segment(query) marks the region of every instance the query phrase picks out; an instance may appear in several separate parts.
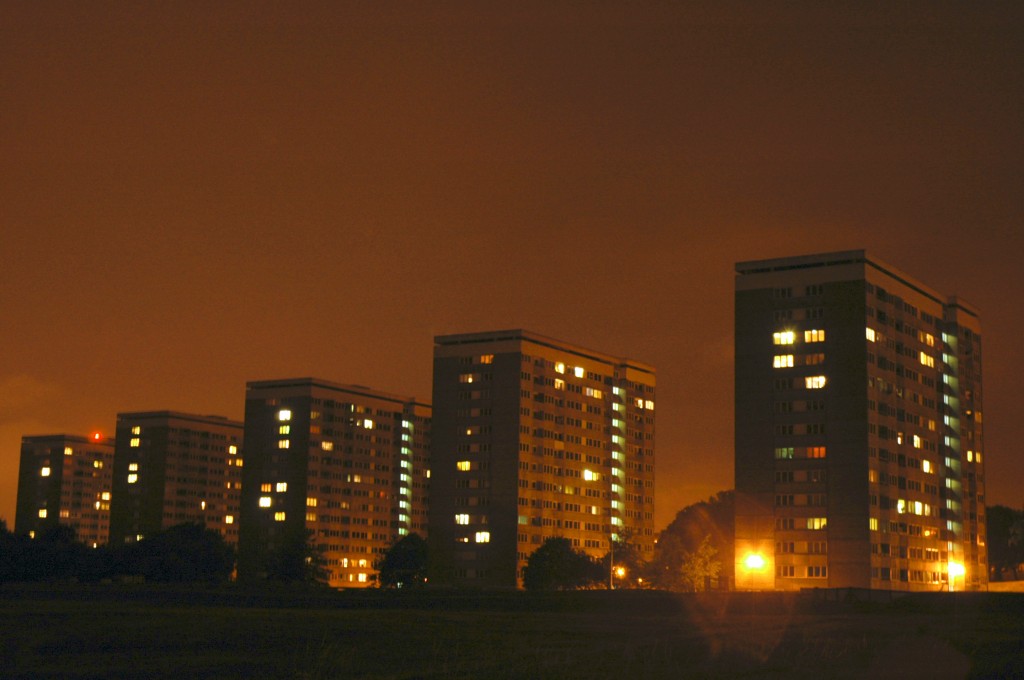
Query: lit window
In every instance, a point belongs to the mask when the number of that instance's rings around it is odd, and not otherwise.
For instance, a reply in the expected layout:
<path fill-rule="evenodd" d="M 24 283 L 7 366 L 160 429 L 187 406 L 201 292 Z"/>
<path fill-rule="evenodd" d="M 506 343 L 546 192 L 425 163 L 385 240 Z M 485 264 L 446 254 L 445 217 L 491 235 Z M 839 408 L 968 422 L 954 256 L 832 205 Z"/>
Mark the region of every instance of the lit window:
<path fill-rule="evenodd" d="M 651 400 L 645 400 L 645 409 L 650 410 L 654 410 L 654 402 Z"/>
<path fill-rule="evenodd" d="M 921 448 L 922 444 L 922 440 L 919 436 L 915 434 L 912 438 L 912 443 L 914 448 Z"/>
<path fill-rule="evenodd" d="M 459 461 L 456 464 L 457 469 L 461 471 L 468 471 L 472 469 L 471 462 L 467 460 Z"/>
<path fill-rule="evenodd" d="M 775 459 L 794 459 L 794 447 L 779 447 L 775 449 Z"/>
<path fill-rule="evenodd" d="M 276 492 L 281 493 L 286 492 L 287 490 L 287 482 L 278 482 L 276 485 Z"/>
<path fill-rule="evenodd" d="M 38 511 L 38 517 L 41 518 L 46 518 L 47 516 L 47 508 L 43 508 Z"/>
<path fill-rule="evenodd" d="M 465 373 L 459 375 L 459 382 L 462 383 L 470 384 L 474 382 L 476 376 L 472 373 Z"/>
<path fill-rule="evenodd" d="M 224 520 L 225 524 L 233 524 L 234 522 L 234 516 L 232 515 L 226 515 Z"/>
<path fill-rule="evenodd" d="M 583 367 L 575 367 L 574 370 L 574 374 L 576 378 L 583 378 L 585 375 L 585 371 Z"/>
<path fill-rule="evenodd" d="M 284 522 L 286 518 L 286 513 L 282 511 L 280 511 L 275 513 L 274 518 L 275 522 Z"/>
<path fill-rule="evenodd" d="M 485 531 L 475 532 L 475 543 L 489 543 L 490 539 L 490 532 Z"/>
<path fill-rule="evenodd" d="M 458 525 L 469 525 L 469 514 L 455 514 L 455 523 Z"/>
<path fill-rule="evenodd" d="M 586 396 L 593 397 L 599 399 L 603 398 L 603 391 L 599 389 L 587 387 L 585 391 Z"/>
<path fill-rule="evenodd" d="M 370 419 L 364 419 L 362 423 L 362 426 L 366 429 L 374 429 L 374 421 Z"/>
<path fill-rule="evenodd" d="M 290 434 L 290 425 L 286 424 L 284 425 L 279 426 L 279 434 L 282 435 L 286 435 Z"/>
<path fill-rule="evenodd" d="M 137 471 L 138 469 L 138 463 L 130 463 L 128 467 L 129 472 L 130 471 Z"/>
<path fill-rule="evenodd" d="M 565 372 L 565 364 L 561 362 L 557 362 L 556 364 L 555 362 L 555 371 L 560 374 L 564 374 Z"/>
<path fill-rule="evenodd" d="M 267 496 L 261 496 L 259 499 L 259 507 L 266 508 L 271 507 L 272 501 L 271 497 Z"/>
<path fill-rule="evenodd" d="M 306 501 L 307 508 L 308 507 L 317 507 L 318 503 L 317 498 L 313 497 L 308 497 Z"/>
<path fill-rule="evenodd" d="M 773 368 L 786 368 L 794 366 L 794 356 L 790 354 L 786 355 L 775 355 L 773 358 Z"/>
<path fill-rule="evenodd" d="M 308 512 L 305 514 L 305 518 L 307 522 L 316 522 L 317 520 L 317 516 L 315 512 Z"/>
<path fill-rule="evenodd" d="M 825 330 L 820 329 L 804 330 L 804 341 L 807 343 L 821 342 L 825 341 Z"/>
<path fill-rule="evenodd" d="M 555 389 L 560 390 L 564 390 L 565 388 L 565 381 L 562 379 L 554 379 L 554 385 Z"/>
<path fill-rule="evenodd" d="M 66 456 L 70 456 L 74 453 L 71 447 L 65 447 L 64 450 L 64 455 Z"/>
<path fill-rule="evenodd" d="M 127 482 L 128 484 L 132 484 L 137 483 L 138 475 L 134 473 L 132 473 L 127 476 Z"/>
<path fill-rule="evenodd" d="M 367 575 L 368 574 L 360 572 L 362 573 L 358 573 L 357 578 L 358 582 L 363 583 L 367 582 Z"/>
<path fill-rule="evenodd" d="M 876 342 L 876 333 L 874 329 L 867 327 L 866 330 L 866 339 L 871 342 Z"/>
<path fill-rule="evenodd" d="M 827 381 L 826 376 L 809 376 L 805 378 L 805 385 L 807 389 L 820 389 L 825 387 Z"/>
<path fill-rule="evenodd" d="M 130 439 L 130 447 L 135 448 L 139 447 L 140 445 L 140 438 L 136 437 L 134 437 Z"/>
<path fill-rule="evenodd" d="M 973 451 L 969 450 L 968 450 L 966 455 L 968 463 L 969 462 L 973 462 Z"/>
<path fill-rule="evenodd" d="M 933 357 L 929 355 L 923 351 L 919 352 L 919 360 L 922 365 L 929 367 L 934 367 L 935 362 Z"/>
<path fill-rule="evenodd" d="M 111 493 L 106 491 L 101 493 L 101 500 L 108 501 L 111 499 Z"/>
<path fill-rule="evenodd" d="M 806 519 L 806 528 L 810 530 L 823 530 L 827 528 L 827 517 L 810 517 Z"/>
<path fill-rule="evenodd" d="M 278 448 L 281 449 L 288 449 L 290 446 L 290 441 L 287 439 L 282 439 L 278 441 Z"/>
<path fill-rule="evenodd" d="M 266 493 L 270 493 L 272 489 L 272 484 L 270 483 L 265 483 L 261 484 L 261 492 Z"/>
<path fill-rule="evenodd" d="M 586 468 L 583 473 L 583 479 L 586 481 L 599 481 L 600 477 L 599 473 L 593 471 Z"/>
<path fill-rule="evenodd" d="M 205 510 L 207 505 L 205 500 L 204 500 L 200 502 L 200 506 L 201 510 Z"/>
<path fill-rule="evenodd" d="M 489 364 L 493 363 L 494 355 L 492 354 L 487 354 L 479 356 L 478 363 L 485 364 Z"/>
<path fill-rule="evenodd" d="M 287 409 L 283 409 L 278 412 L 277 416 L 278 420 L 283 422 L 286 421 L 290 421 L 292 418 L 292 412 Z"/>
<path fill-rule="evenodd" d="M 782 332 L 777 332 L 773 333 L 773 343 L 777 345 L 790 345 L 795 343 L 795 333 L 792 331 L 784 331 Z"/>
<path fill-rule="evenodd" d="M 49 467 L 42 467 L 40 473 L 42 477 L 47 477 L 51 475 L 51 468 Z"/>
<path fill-rule="evenodd" d="M 332 451 L 333 449 L 333 442 L 328 441 L 325 441 L 321 442 L 321 448 L 325 451 Z"/>
<path fill-rule="evenodd" d="M 131 434 L 135 435 L 139 435 L 141 432 L 141 427 L 139 426 L 135 426 L 131 428 Z"/>
<path fill-rule="evenodd" d="M 229 445 L 231 446 L 228 446 L 228 453 L 232 455 L 236 455 L 237 453 L 237 446 L 233 445 Z"/>
<path fill-rule="evenodd" d="M 103 468 L 103 462 L 98 460 L 97 460 L 93 462 L 93 467 L 99 469 Z"/>
<path fill-rule="evenodd" d="M 807 457 L 817 459 L 826 457 L 826 446 L 813 446 L 807 448 Z"/>
<path fill-rule="evenodd" d="M 933 473 L 933 466 L 929 460 L 925 459 L 926 460 L 922 460 L 922 470 L 926 473 Z"/>

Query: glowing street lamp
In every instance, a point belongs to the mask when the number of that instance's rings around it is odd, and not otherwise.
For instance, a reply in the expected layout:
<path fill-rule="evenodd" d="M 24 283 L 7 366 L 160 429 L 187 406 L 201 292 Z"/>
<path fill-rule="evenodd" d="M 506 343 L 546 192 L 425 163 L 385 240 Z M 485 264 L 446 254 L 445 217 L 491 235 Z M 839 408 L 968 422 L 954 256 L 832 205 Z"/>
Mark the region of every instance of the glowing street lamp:
<path fill-rule="evenodd" d="M 956 577 L 963 577 L 965 574 L 965 566 L 959 562 L 949 562 L 948 567 L 949 591 L 952 592 L 956 589 L 954 584 Z"/>
<path fill-rule="evenodd" d="M 758 571 L 764 568 L 766 564 L 765 558 L 760 553 L 751 553 L 746 556 L 743 561 L 743 564 L 745 568 L 751 571 Z"/>

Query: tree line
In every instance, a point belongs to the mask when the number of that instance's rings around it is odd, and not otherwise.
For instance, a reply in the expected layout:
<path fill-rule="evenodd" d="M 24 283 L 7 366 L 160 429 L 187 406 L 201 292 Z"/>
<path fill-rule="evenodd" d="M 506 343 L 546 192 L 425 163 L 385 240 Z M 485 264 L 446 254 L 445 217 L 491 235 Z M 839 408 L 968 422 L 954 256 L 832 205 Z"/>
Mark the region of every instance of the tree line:
<path fill-rule="evenodd" d="M 63 525 L 53 525 L 38 533 L 35 538 L 13 534 L 0 519 L 0 583 L 62 581 L 97 582 L 108 580 L 140 580 L 160 582 L 223 582 L 231 579 L 235 562 L 234 551 L 217 532 L 194 523 L 174 526 L 137 542 L 119 546 L 105 545 L 93 548 L 77 541 L 73 528 Z"/>
<path fill-rule="evenodd" d="M 529 556 L 523 577 L 523 585 L 528 590 L 562 590 L 605 587 L 625 588 L 653 588 L 692 592 L 729 587 L 732 581 L 733 509 L 733 491 L 723 491 L 708 499 L 684 508 L 660 535 L 652 558 L 645 559 L 630 535 L 622 534 L 603 557 L 596 559 L 573 546 L 570 538 L 550 537 Z M 422 587 L 430 581 L 431 567 L 428 542 L 416 534 L 411 534 L 397 541 L 377 563 L 379 586 L 395 588 Z"/>
<path fill-rule="evenodd" d="M 653 556 L 645 560 L 629 535 L 623 535 L 603 557 L 596 559 L 574 547 L 568 538 L 551 537 L 530 555 L 524 575 L 524 587 L 531 590 L 557 590 L 604 587 L 698 591 L 729 588 L 733 582 L 733 539 L 734 495 L 731 489 L 682 509 L 659 536 Z M 92 548 L 76 541 L 73 528 L 62 525 L 50 526 L 33 539 L 10 531 L 0 518 L 0 582 L 138 580 L 161 582 L 226 582 L 234 576 L 235 552 L 216 531 L 194 523 L 174 526 L 133 544 Z M 1024 576 L 1024 512 L 999 505 L 987 507 L 987 545 L 991 581 L 1016 580 Z M 429 545 L 422 537 L 412 533 L 396 542 L 376 563 L 379 587 L 421 587 L 429 582 L 431 570 Z M 269 580 L 326 583 L 327 577 L 323 556 L 308 531 L 283 542 L 278 551 L 267 557 L 266 573 Z"/>

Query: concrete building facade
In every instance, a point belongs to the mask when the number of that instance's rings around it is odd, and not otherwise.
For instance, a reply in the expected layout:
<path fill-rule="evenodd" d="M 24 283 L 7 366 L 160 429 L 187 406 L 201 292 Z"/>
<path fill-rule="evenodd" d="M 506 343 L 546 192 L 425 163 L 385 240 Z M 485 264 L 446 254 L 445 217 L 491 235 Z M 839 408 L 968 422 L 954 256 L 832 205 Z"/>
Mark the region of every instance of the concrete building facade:
<path fill-rule="evenodd" d="M 429 447 L 431 422 L 431 407 L 410 397 L 401 397 L 359 386 L 339 384 L 312 378 L 248 382 L 245 413 L 246 460 L 242 500 L 242 532 L 239 553 L 239 578 L 248 579 L 272 578 L 284 562 L 297 556 L 311 542 L 323 560 L 329 583 L 332 587 L 368 587 L 376 582 L 374 564 L 395 541 L 414 532 L 426 538 L 427 491 L 430 479 Z"/>
<path fill-rule="evenodd" d="M 49 527 L 64 524 L 74 529 L 78 541 L 94 547 L 108 542 L 114 454 L 113 440 L 98 433 L 89 437 L 61 434 L 22 437 L 15 523 L 14 531 L 35 537 Z"/>
<path fill-rule="evenodd" d="M 138 541 L 161 530 L 183 523 L 197 523 L 219 532 L 228 544 L 237 545 L 243 460 L 243 423 L 218 416 L 197 415 L 171 411 L 120 413 L 117 418 L 111 527 L 111 542 L 117 544 Z"/>
<path fill-rule="evenodd" d="M 598 352 L 523 330 L 511 330 L 435 337 L 433 399 L 434 407 L 431 542 L 444 578 L 458 584 L 482 587 L 517 587 L 530 554 L 550 536 L 563 536 L 595 559 L 607 554 L 612 539 L 635 542 L 644 558 L 652 557 L 655 465 L 655 371 L 651 366 Z"/>
<path fill-rule="evenodd" d="M 911 591 L 985 589 L 987 580 L 981 362 L 982 348 L 978 311 L 962 300 L 942 294 L 861 250 L 739 263 L 736 267 L 735 388 L 736 581 L 739 588 L 784 590 L 811 587 L 849 587 Z"/>

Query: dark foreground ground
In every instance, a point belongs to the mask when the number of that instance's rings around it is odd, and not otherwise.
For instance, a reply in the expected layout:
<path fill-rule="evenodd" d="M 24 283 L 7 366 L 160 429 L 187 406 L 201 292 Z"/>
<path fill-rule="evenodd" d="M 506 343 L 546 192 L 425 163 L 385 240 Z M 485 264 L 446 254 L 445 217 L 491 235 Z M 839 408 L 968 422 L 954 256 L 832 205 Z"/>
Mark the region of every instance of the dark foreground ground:
<path fill-rule="evenodd" d="M 1024 678 L 1024 594 L 917 594 L 889 602 L 825 601 L 822 594 L 727 593 L 702 596 L 630 591 L 600 591 L 538 595 L 520 593 L 404 592 L 325 593 L 291 589 L 252 591 L 230 588 L 211 590 L 109 586 L 7 587 L 0 589 L 0 678 L 266 678 L 756 678 Z"/>

